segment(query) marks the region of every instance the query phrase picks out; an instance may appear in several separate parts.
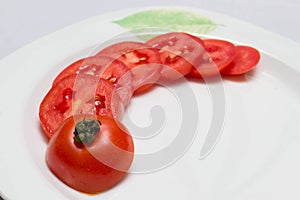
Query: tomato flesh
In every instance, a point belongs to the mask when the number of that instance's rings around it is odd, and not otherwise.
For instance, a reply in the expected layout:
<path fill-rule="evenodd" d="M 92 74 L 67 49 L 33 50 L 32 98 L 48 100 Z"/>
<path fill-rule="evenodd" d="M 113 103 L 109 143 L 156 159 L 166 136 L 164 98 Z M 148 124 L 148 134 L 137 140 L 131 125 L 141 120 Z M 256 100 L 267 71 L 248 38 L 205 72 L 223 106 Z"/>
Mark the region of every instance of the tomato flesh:
<path fill-rule="evenodd" d="M 83 58 L 74 62 L 68 66 L 58 74 L 54 81 L 52 85 L 54 86 L 58 83 L 64 78 L 71 75 L 76 74 L 86 74 L 91 75 L 105 79 L 114 84 L 125 106 L 129 104 L 133 92 L 132 89 L 132 78 L 133 80 L 132 74 L 128 67 L 125 64 L 118 60 L 111 58 L 107 56 L 93 56 L 91 57 Z M 120 81 L 121 78 L 124 81 Z"/>
<path fill-rule="evenodd" d="M 127 67 L 131 69 L 135 67 L 143 64 L 154 63 L 161 63 L 161 62 L 158 51 L 157 50 L 146 44 L 141 42 L 126 41 L 124 42 L 120 42 L 109 46 L 103 49 L 95 55 L 98 56 L 109 56 L 115 59 L 117 59 L 121 61 L 126 64 Z"/>
<path fill-rule="evenodd" d="M 133 160 L 134 146 L 132 138 L 127 130 L 122 124 L 118 123 L 112 118 L 104 116 L 80 115 L 76 115 L 65 120 L 50 140 L 46 153 L 46 158 L 47 164 L 50 169 L 59 179 L 72 188 L 84 193 L 93 194 L 105 191 L 120 182 L 126 175 Z M 74 139 L 75 123 L 85 119 L 95 119 L 101 121 L 100 130 L 91 144 L 78 144 Z"/>
<path fill-rule="evenodd" d="M 258 50 L 249 46 L 236 46 L 236 56 L 232 62 L 224 69 L 221 72 L 222 74 L 227 75 L 240 75 L 248 72 L 255 68 L 258 63 L 260 59 L 260 54 Z"/>
<path fill-rule="evenodd" d="M 200 78 L 213 76 L 221 73 L 220 72 L 220 71 L 230 64 L 233 60 L 236 54 L 235 45 L 230 42 L 224 40 L 216 39 L 206 39 L 204 40 L 203 41 L 206 52 L 203 56 L 201 63 L 191 70 L 191 71 L 188 76 L 196 78 Z"/>
<path fill-rule="evenodd" d="M 162 62 L 166 66 L 162 70 L 162 80 L 172 81 L 180 78 L 190 72 L 193 66 L 199 63 L 201 59 L 204 52 L 204 47 L 203 49 L 201 38 L 195 39 L 195 37 L 185 33 L 176 32 L 172 32 L 157 36 L 147 41 L 147 45 L 148 44 L 155 48 L 159 50 Z"/>
<path fill-rule="evenodd" d="M 183 32 L 183 34 L 184 34 L 190 37 L 191 38 L 200 45 L 204 48 L 204 42 L 201 38 L 191 34 Z"/>
<path fill-rule="evenodd" d="M 161 64 L 153 63 L 149 63 L 151 64 L 145 64 L 138 67 L 132 69 L 131 71 L 133 75 L 133 87 L 134 93 L 135 95 L 144 93 L 150 90 L 154 84 L 158 81 L 161 75 L 161 71 L 163 67 Z"/>
<path fill-rule="evenodd" d="M 75 113 L 81 113 L 113 116 L 117 118 L 122 115 L 123 109 L 121 102 L 117 94 L 114 93 L 114 86 L 105 79 L 97 79 L 90 75 L 84 75 L 80 78 L 83 80 L 77 81 L 79 79 L 76 74 L 69 76 L 64 78 L 57 84 L 50 89 L 42 101 L 40 105 L 39 112 L 39 116 L 42 128 L 49 139 L 54 133 L 58 126 L 66 119 L 71 116 Z M 89 90 L 96 82 L 97 80 L 96 90 Z M 76 102 L 73 102 L 75 98 Z"/>
<path fill-rule="evenodd" d="M 160 56 L 157 50 L 146 44 L 141 42 L 126 42 L 126 41 L 111 45 L 98 52 L 96 56 L 108 55 L 125 63 L 131 71 L 133 75 L 133 80 L 132 82 L 134 93 L 142 93 L 146 91 L 159 79 L 160 75 L 161 67 L 160 68 L 161 61 Z M 143 83 L 143 79 L 139 79 L 142 77 L 151 77 L 151 84 L 149 81 L 145 80 L 148 84 Z M 137 67 L 143 67 L 143 70 L 139 69 L 137 71 Z M 139 74 L 135 73 L 139 70 Z M 146 65 L 148 68 L 147 70 L 145 67 Z M 141 73 L 143 74 L 141 77 Z"/>
<path fill-rule="evenodd" d="M 114 84 L 116 84 L 119 79 L 125 74 L 126 74 L 129 70 L 125 64 L 119 61 L 114 59 L 107 56 L 99 56 L 97 57 L 93 56 L 91 57 L 83 58 L 76 61 L 68 66 L 63 70 L 59 73 L 53 82 L 53 85 L 56 85 L 61 80 L 65 77 L 74 74 L 82 73 L 92 75 L 103 78 L 113 83 Z"/>

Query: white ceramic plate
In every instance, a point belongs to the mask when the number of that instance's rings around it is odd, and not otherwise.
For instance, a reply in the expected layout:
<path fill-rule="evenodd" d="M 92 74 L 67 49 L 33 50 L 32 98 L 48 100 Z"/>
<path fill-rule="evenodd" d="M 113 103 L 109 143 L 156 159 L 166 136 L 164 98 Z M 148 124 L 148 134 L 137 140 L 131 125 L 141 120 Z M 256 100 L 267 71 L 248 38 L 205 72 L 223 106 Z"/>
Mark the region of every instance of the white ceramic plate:
<path fill-rule="evenodd" d="M 120 11 L 99 16 L 76 24 L 42 38 L 17 51 L 0 61 L 0 89 L 1 93 L 0 108 L 1 135 L 0 144 L 0 193 L 4 198 L 16 200 L 21 199 L 200 199 L 213 200 L 226 199 L 231 200 L 246 199 L 250 200 L 279 199 L 300 199 L 300 192 L 298 188 L 300 184 L 300 142 L 299 138 L 300 128 L 300 72 L 299 61 L 300 45 L 294 42 L 244 22 L 222 15 L 192 8 L 164 8 L 168 9 L 183 10 L 200 14 L 210 19 L 218 25 L 214 30 L 207 30 L 206 37 L 224 38 L 238 44 L 247 44 L 258 48 L 263 55 L 257 69 L 242 78 L 226 79 L 222 82 L 226 99 L 226 110 L 221 139 L 210 155 L 203 160 L 199 159 L 200 151 L 214 112 L 209 92 L 206 86 L 196 82 L 191 84 L 196 93 L 199 112 L 199 124 L 197 136 L 190 147 L 180 159 L 163 169 L 152 173 L 132 174 L 114 188 L 101 194 L 90 196 L 74 191 L 60 182 L 48 169 L 45 162 L 45 153 L 47 142 L 42 135 L 39 125 L 38 114 L 39 103 L 49 88 L 54 77 L 62 68 L 76 59 L 87 55 L 94 47 L 111 38 L 126 31 L 122 26 L 112 22 L 138 12 L 148 10 L 154 10 L 159 8 L 145 8 Z M 160 88 L 135 98 L 128 109 L 131 119 L 137 124 L 150 124 L 150 108 L 161 103 L 166 106 L 166 129 L 179 119 L 172 119 L 180 110 L 172 108 L 177 105 L 173 97 Z M 173 135 L 168 135 L 146 140 L 136 140 L 137 152 L 146 153 L 162 148 Z M 165 100 L 170 98 L 174 101 Z"/>

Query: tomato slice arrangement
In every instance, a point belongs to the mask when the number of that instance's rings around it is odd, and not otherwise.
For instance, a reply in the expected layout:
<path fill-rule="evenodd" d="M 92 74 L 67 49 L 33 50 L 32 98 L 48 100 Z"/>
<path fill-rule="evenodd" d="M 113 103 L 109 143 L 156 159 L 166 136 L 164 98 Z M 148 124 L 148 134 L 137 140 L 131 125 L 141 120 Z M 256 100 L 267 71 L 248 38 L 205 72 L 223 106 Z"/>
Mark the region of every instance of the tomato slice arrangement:
<path fill-rule="evenodd" d="M 260 52 L 251 46 L 237 46 L 229 41 L 217 39 L 203 39 L 187 33 L 179 32 L 171 32 L 156 36 L 145 42 L 128 41 L 116 43 L 106 47 L 93 56 L 80 59 L 69 65 L 60 72 L 54 80 L 50 89 L 40 104 L 39 111 L 40 124 L 45 135 L 49 138 L 49 142 L 46 157 L 48 167 L 62 182 L 79 191 L 91 194 L 102 192 L 112 187 L 121 181 L 127 173 L 133 160 L 134 152 L 134 145 L 133 140 L 128 131 L 119 121 L 134 94 L 147 92 L 155 84 L 159 81 L 175 81 L 184 76 L 196 78 L 209 78 L 215 75 L 241 75 L 253 70 L 260 60 Z"/>

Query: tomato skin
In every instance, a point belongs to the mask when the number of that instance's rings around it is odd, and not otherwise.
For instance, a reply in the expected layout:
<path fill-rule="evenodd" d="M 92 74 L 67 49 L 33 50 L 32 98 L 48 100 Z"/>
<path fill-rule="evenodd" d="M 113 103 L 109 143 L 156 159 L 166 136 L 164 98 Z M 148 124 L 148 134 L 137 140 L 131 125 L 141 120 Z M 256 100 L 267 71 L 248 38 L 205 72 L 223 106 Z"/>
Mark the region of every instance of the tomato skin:
<path fill-rule="evenodd" d="M 176 32 L 171 32 L 165 34 L 159 35 L 147 41 L 146 43 L 159 50 L 162 62 L 166 66 L 162 70 L 162 74 L 161 79 L 164 81 L 173 81 L 178 79 L 190 72 L 193 66 L 199 63 L 202 58 L 202 55 L 204 52 L 203 44 L 201 39 L 186 33 Z"/>
<path fill-rule="evenodd" d="M 260 54 L 258 50 L 252 47 L 248 46 L 236 46 L 236 56 L 232 62 L 225 68 L 220 72 L 224 75 L 239 75 L 244 74 L 254 69 L 258 63 L 260 59 Z"/>
<path fill-rule="evenodd" d="M 127 173 L 133 160 L 134 152 L 134 144 L 132 138 L 124 126 L 113 119 L 106 116 L 82 115 L 76 115 L 66 119 L 51 139 L 48 145 L 46 153 L 46 158 L 47 164 L 50 169 L 59 179 L 72 188 L 84 193 L 93 194 L 104 191 L 112 187 L 121 181 Z M 83 120 L 84 119 L 98 119 L 101 123 L 100 130 L 95 139 L 91 144 L 85 145 L 77 145 L 73 138 L 74 136 L 73 132 L 74 132 L 76 122 Z M 106 165 L 105 160 L 110 160 L 110 166 Z M 119 147 L 119 153 L 114 153 Z"/>
<path fill-rule="evenodd" d="M 198 78 L 209 77 L 214 76 L 220 74 L 220 71 L 225 68 L 232 62 L 235 57 L 236 52 L 235 45 L 231 42 L 219 39 L 204 39 L 203 41 L 206 52 L 203 56 L 201 63 L 191 70 L 191 71 L 188 75 L 189 77 Z"/>

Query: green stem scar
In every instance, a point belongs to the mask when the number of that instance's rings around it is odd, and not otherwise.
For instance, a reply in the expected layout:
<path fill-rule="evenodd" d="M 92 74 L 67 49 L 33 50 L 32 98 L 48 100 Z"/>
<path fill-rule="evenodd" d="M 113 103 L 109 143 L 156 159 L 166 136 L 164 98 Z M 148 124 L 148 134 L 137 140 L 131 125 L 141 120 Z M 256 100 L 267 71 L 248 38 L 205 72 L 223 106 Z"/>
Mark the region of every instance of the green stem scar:
<path fill-rule="evenodd" d="M 93 142 L 100 129 L 101 122 L 99 120 L 91 119 L 83 119 L 83 120 L 76 123 L 74 132 L 74 140 L 79 144 L 89 144 Z"/>

